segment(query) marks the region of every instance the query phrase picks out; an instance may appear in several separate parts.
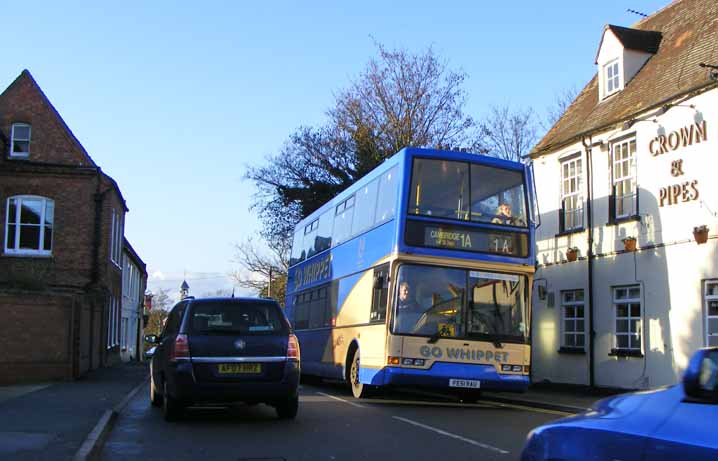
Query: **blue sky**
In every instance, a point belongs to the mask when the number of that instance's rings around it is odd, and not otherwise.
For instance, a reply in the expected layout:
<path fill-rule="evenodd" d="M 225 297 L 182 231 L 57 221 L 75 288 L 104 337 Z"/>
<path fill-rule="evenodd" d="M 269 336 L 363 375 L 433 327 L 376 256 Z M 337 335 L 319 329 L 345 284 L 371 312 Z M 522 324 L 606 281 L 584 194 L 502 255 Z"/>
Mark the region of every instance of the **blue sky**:
<path fill-rule="evenodd" d="M 532 106 L 541 113 L 566 87 L 581 87 L 595 74 L 594 57 L 605 23 L 629 26 L 641 18 L 625 11 L 628 7 L 649 14 L 669 4 L 667 0 L 514 2 L 461 1 L 451 2 L 309 2 L 298 2 L 113 2 L 8 2 L 3 5 L 4 59 L 0 61 L 0 88 L 8 85 L 27 67 L 97 164 L 117 180 L 129 205 L 125 234 L 148 265 L 150 290 L 160 287 L 176 290 L 185 274 L 194 295 L 233 285 L 225 275 L 233 269 L 233 244 L 256 233 L 260 225 L 249 209 L 254 186 L 242 179 L 247 165 L 255 165 L 280 148 L 291 132 L 301 125 L 321 125 L 336 93 L 352 80 L 376 52 L 375 42 L 419 52 L 430 46 L 454 68 L 467 72 L 468 113 L 480 119 L 490 105 L 509 103 L 517 107 Z"/>

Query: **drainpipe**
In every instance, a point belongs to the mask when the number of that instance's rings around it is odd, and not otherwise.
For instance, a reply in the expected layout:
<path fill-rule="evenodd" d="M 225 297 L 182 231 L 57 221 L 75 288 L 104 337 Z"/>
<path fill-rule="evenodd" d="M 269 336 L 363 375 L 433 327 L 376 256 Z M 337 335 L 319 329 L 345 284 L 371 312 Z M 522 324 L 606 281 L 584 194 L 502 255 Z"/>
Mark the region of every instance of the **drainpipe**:
<path fill-rule="evenodd" d="M 593 192 L 592 169 L 592 136 L 589 135 L 582 138 L 582 143 L 586 152 L 587 191 L 586 210 L 587 215 L 588 245 L 587 259 L 588 269 L 588 311 L 589 317 L 588 321 L 589 337 L 589 383 L 590 387 L 595 387 L 595 365 L 594 340 L 595 336 L 594 323 L 593 269 L 594 256 L 593 249 L 593 217 L 592 212 Z"/>

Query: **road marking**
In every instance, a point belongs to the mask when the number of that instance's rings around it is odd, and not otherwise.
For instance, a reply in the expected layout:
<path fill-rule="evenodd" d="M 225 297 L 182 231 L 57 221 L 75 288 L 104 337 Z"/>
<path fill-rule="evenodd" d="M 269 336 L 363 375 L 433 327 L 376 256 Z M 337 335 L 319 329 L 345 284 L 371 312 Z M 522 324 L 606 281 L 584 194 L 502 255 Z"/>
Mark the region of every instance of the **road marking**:
<path fill-rule="evenodd" d="M 363 400 L 364 404 L 377 404 L 394 405 L 417 406 L 442 407 L 469 408 L 495 408 L 494 403 L 470 403 L 448 402 L 421 401 L 411 400 L 374 399 L 373 399 Z"/>
<path fill-rule="evenodd" d="M 505 450 L 486 444 L 455 434 L 430 426 L 405 418 L 397 416 L 393 416 L 393 418 L 407 423 L 421 428 L 435 432 L 439 434 L 443 435 L 486 449 L 497 452 L 501 454 L 509 454 L 509 452 Z"/>
<path fill-rule="evenodd" d="M 318 392 L 319 395 L 322 395 L 331 399 L 339 401 L 359 408 L 364 408 L 364 406 L 332 395 L 321 392 Z"/>
<path fill-rule="evenodd" d="M 499 407 L 503 407 L 535 412 L 555 415 L 562 416 L 575 416 L 577 413 L 566 412 L 555 410 L 546 409 L 535 407 L 521 405 L 490 401 L 485 402 Z"/>

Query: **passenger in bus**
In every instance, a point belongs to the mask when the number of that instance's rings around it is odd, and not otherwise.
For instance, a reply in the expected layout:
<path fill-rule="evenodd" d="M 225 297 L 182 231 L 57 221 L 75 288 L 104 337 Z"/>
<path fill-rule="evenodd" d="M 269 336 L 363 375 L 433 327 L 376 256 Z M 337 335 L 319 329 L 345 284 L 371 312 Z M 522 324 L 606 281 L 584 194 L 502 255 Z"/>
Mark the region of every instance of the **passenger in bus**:
<path fill-rule="evenodd" d="M 423 312 L 423 310 L 412 294 L 410 285 L 406 280 L 399 283 L 399 295 L 397 305 L 397 320 L 396 327 L 399 332 L 406 333 L 415 333 L 415 328 L 416 324 Z"/>
<path fill-rule="evenodd" d="M 498 224 L 518 226 L 525 226 L 525 221 L 521 217 L 517 217 L 513 216 L 512 212 L 512 208 L 510 204 L 504 202 L 499 205 L 496 215 L 491 222 L 494 224 Z"/>
<path fill-rule="evenodd" d="M 513 225 L 514 221 L 512 214 L 512 210 L 510 204 L 504 202 L 499 205 L 496 215 L 492 220 L 492 224 L 504 224 Z"/>

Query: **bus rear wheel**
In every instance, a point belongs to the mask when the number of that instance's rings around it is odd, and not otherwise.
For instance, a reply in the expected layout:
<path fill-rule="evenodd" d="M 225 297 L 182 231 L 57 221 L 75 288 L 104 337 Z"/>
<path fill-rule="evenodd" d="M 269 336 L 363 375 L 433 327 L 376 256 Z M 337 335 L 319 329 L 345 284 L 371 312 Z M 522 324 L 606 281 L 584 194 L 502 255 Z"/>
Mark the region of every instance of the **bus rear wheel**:
<path fill-rule="evenodd" d="M 360 366 L 360 356 L 359 351 L 357 348 L 354 352 L 353 358 L 351 364 L 349 376 L 349 380 L 351 387 L 353 396 L 358 399 L 365 398 L 369 396 L 370 392 L 369 386 L 361 383 L 359 378 Z"/>

